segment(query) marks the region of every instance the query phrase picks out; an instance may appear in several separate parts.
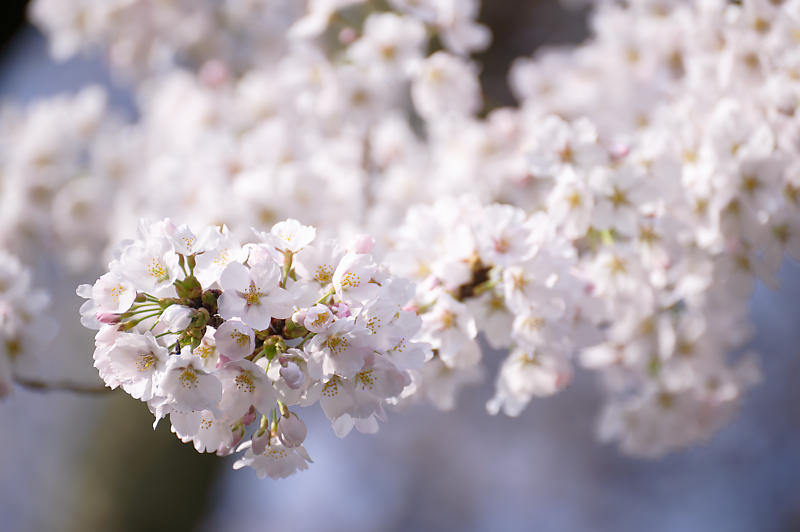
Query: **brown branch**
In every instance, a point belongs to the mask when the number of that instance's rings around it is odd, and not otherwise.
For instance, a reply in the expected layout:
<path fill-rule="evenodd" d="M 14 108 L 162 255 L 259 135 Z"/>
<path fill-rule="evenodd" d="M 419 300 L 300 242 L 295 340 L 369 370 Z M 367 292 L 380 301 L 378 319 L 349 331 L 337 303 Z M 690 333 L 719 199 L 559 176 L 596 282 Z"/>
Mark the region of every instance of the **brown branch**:
<path fill-rule="evenodd" d="M 44 381 L 16 376 L 14 382 L 23 387 L 33 390 L 45 392 L 61 391 L 65 391 L 83 394 L 104 394 L 112 392 L 113 390 L 105 386 L 98 385 L 77 383 L 66 381 Z"/>

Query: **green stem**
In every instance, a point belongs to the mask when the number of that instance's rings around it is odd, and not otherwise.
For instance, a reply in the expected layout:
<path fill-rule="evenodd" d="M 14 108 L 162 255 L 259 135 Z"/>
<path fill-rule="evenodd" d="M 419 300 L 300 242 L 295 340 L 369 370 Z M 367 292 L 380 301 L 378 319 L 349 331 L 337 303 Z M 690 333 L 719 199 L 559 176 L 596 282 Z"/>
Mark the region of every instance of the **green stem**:
<path fill-rule="evenodd" d="M 328 291 L 328 292 L 315 302 L 315 304 L 320 304 L 324 302 L 324 301 L 335 293 L 335 290 L 332 286 Z"/>
<path fill-rule="evenodd" d="M 611 229 L 606 229 L 602 231 L 601 230 L 600 235 L 602 243 L 607 246 L 612 246 L 614 243 L 614 238 L 613 233 Z"/>
<path fill-rule="evenodd" d="M 16 384 L 29 389 L 46 392 L 55 391 L 66 391 L 83 394 L 100 394 L 109 393 L 114 391 L 104 385 L 95 385 L 76 383 L 65 381 L 43 381 L 16 376 L 13 379 Z"/>
<path fill-rule="evenodd" d="M 123 314 L 129 316 L 133 316 L 137 314 L 141 314 L 143 312 L 152 312 L 160 308 L 158 306 L 144 305 L 139 306 L 135 306 L 130 309 Z"/>
<path fill-rule="evenodd" d="M 311 338 L 314 334 L 313 332 L 309 332 L 304 336 L 302 340 L 296 347 L 297 349 L 301 349 L 307 340 Z"/>
<path fill-rule="evenodd" d="M 437 299 L 434 299 L 434 300 L 426 304 L 419 307 L 418 307 L 416 311 L 417 315 L 420 315 L 425 313 L 435 306 L 436 302 L 437 304 Z"/>
<path fill-rule="evenodd" d="M 280 416 L 284 416 L 284 417 L 288 415 L 289 411 L 285 404 L 281 401 L 277 400 L 278 409 L 282 415 Z"/>
<path fill-rule="evenodd" d="M 259 435 L 262 435 L 266 430 L 268 426 L 269 422 L 269 420 L 267 416 L 262 414 L 258 431 L 257 431 Z"/>
<path fill-rule="evenodd" d="M 293 259 L 293 253 L 286 251 L 288 252 L 284 252 L 284 256 L 283 275 L 281 283 L 281 288 L 285 288 L 287 283 L 287 279 L 290 271 L 292 269 Z"/>
<path fill-rule="evenodd" d="M 139 317 L 138 319 L 133 321 L 133 324 L 136 325 L 147 319 L 160 316 L 162 312 L 159 308 L 159 311 L 151 314 Z"/>
<path fill-rule="evenodd" d="M 478 296 L 485 292 L 490 290 L 496 286 L 500 279 L 490 279 L 476 286 L 473 291 L 473 296 Z"/>

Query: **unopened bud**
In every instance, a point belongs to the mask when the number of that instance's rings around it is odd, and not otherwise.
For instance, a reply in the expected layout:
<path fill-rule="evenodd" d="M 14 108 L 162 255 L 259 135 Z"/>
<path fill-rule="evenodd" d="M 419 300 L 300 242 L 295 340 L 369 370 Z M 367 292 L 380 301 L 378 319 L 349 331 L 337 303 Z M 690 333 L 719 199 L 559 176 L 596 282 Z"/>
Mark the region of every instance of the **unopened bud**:
<path fill-rule="evenodd" d="M 244 437 L 245 433 L 245 429 L 243 425 L 238 424 L 233 428 L 232 433 L 233 439 L 231 443 L 231 447 L 234 447 L 240 443 Z"/>
<path fill-rule="evenodd" d="M 257 412 L 253 406 L 251 406 L 247 413 L 240 419 L 240 423 L 244 426 L 248 426 L 255 421 L 257 416 Z"/>
<path fill-rule="evenodd" d="M 210 314 L 215 314 L 217 311 L 217 301 L 221 293 L 219 290 L 213 289 L 215 290 L 207 290 L 202 293 L 201 298 L 202 303 L 205 308 L 207 308 Z"/>
<path fill-rule="evenodd" d="M 355 41 L 357 37 L 357 33 L 354 29 L 350 27 L 346 27 L 341 30 L 338 36 L 339 41 L 343 44 L 347 45 Z"/>
<path fill-rule="evenodd" d="M 120 322 L 120 314 L 111 313 L 99 312 L 96 315 L 97 320 L 105 324 L 116 324 Z"/>
<path fill-rule="evenodd" d="M 195 310 L 185 306 L 179 305 L 171 305 L 163 312 L 160 319 L 160 323 L 166 327 L 166 330 L 173 331 L 181 331 L 187 328 L 190 324 L 196 312 Z"/>
<path fill-rule="evenodd" d="M 369 235 L 365 234 L 360 234 L 355 237 L 352 243 L 352 248 L 355 253 L 362 254 L 366 254 L 371 252 L 375 244 L 375 239 Z"/>
<path fill-rule="evenodd" d="M 252 444 L 252 450 L 254 454 L 259 455 L 264 453 L 268 444 L 270 438 L 270 434 L 269 430 L 264 430 L 263 432 L 260 430 L 254 433 L 251 440 Z"/>
<path fill-rule="evenodd" d="M 294 389 L 298 389 L 302 386 L 304 379 L 304 375 L 300 367 L 295 363 L 291 361 L 287 361 L 286 366 L 280 368 L 279 372 L 289 388 Z"/>
<path fill-rule="evenodd" d="M 190 276 L 182 280 L 175 281 L 174 283 L 178 296 L 183 299 L 194 299 L 201 298 L 203 292 L 202 287 L 197 278 L 193 276 Z"/>
<path fill-rule="evenodd" d="M 199 73 L 199 78 L 206 86 L 214 88 L 223 85 L 229 78 L 229 69 L 225 63 L 217 59 L 212 59 L 205 62 L 202 66 Z"/>
<path fill-rule="evenodd" d="M 296 447 L 302 444 L 306 437 L 307 433 L 307 428 L 301 419 L 295 413 L 290 412 L 279 419 L 277 426 L 278 437 L 285 446 L 290 447 Z"/>
<path fill-rule="evenodd" d="M 272 360 L 277 355 L 286 351 L 287 347 L 283 338 L 277 335 L 273 335 L 264 340 L 263 351 L 265 356 L 268 360 Z"/>
<path fill-rule="evenodd" d="M 346 303 L 340 302 L 333 306 L 333 310 L 338 318 L 345 318 L 351 315 L 350 307 Z"/>

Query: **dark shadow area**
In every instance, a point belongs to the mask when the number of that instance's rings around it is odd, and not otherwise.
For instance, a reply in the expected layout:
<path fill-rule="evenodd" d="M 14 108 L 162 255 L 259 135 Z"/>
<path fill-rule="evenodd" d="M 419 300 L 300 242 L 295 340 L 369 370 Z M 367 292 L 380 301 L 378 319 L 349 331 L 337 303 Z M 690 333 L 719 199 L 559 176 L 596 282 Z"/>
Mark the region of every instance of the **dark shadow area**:
<path fill-rule="evenodd" d="M 4 0 L 0 4 L 0 59 L 7 53 L 7 46 L 16 33 L 20 30 L 25 23 L 27 6 L 29 2 L 28 0 Z"/>
<path fill-rule="evenodd" d="M 482 2 L 480 21 L 492 30 L 492 43 L 487 50 L 475 56 L 475 60 L 482 66 L 481 79 L 488 110 L 503 106 L 514 104 L 514 99 L 508 84 L 507 75 L 513 60 L 519 57 L 531 55 L 537 48 L 557 45 L 576 44 L 588 37 L 587 10 L 567 10 L 556 0 L 504 0 Z"/>
<path fill-rule="evenodd" d="M 205 518 L 207 509 L 213 507 L 212 489 L 222 468 L 231 466 L 215 455 L 197 453 L 191 444 L 183 444 L 171 433 L 169 420 L 162 420 L 156 431 L 148 430 L 153 418 L 144 404 L 132 400 L 119 390 L 108 403 L 97 424 L 84 455 L 75 458 L 82 463 L 83 478 L 75 479 L 83 494 L 82 503 L 75 511 L 74 522 L 64 525 L 64 530 L 84 531 L 97 530 L 132 531 L 187 531 L 196 529 Z"/>

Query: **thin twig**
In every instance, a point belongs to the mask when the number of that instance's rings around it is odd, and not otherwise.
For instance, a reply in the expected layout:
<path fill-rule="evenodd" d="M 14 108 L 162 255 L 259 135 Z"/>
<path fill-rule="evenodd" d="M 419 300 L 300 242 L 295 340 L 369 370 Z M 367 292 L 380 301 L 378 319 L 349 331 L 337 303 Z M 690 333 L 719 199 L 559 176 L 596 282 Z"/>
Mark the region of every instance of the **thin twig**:
<path fill-rule="evenodd" d="M 20 377 L 14 377 L 15 383 L 28 389 L 46 392 L 57 391 L 66 391 L 84 394 L 105 394 L 113 391 L 109 387 L 90 384 L 84 384 L 65 381 L 44 381 Z"/>

